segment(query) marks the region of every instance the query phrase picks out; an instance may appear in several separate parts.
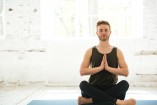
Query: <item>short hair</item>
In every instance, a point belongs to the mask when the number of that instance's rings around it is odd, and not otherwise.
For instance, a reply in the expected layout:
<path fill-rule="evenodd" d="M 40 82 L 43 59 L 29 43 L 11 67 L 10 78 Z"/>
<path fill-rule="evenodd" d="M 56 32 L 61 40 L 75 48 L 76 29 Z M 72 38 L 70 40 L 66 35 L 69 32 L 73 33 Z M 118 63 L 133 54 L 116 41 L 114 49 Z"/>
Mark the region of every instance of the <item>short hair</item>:
<path fill-rule="evenodd" d="M 104 25 L 108 25 L 110 29 L 111 31 L 111 29 L 110 25 L 108 21 L 101 20 L 97 22 L 97 27 L 103 24 Z"/>

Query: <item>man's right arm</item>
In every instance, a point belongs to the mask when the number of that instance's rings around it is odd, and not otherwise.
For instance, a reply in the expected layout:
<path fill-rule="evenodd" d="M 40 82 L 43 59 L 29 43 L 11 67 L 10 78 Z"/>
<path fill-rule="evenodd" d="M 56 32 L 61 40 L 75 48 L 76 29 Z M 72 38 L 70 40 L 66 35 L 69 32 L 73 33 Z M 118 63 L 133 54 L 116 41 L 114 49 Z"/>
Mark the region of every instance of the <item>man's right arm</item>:
<path fill-rule="evenodd" d="M 91 68 L 89 67 L 90 63 L 90 59 L 92 54 L 92 48 L 89 48 L 86 52 L 84 56 L 83 60 L 80 67 L 80 74 L 81 76 L 86 75 L 92 75 L 104 69 L 104 65 L 102 61 L 102 64 L 98 67 Z"/>

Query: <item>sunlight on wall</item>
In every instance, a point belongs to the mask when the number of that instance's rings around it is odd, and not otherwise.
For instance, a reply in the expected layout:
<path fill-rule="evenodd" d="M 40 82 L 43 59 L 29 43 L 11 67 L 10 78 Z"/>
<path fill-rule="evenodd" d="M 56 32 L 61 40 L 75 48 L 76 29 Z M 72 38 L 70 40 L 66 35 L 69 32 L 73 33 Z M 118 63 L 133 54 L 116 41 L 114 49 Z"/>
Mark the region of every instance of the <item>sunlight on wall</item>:
<path fill-rule="evenodd" d="M 3 0 L 0 0 L 0 39 L 4 39 L 3 26 Z"/>
<path fill-rule="evenodd" d="M 105 0 L 57 0 L 59 1 L 51 0 L 41 0 L 41 24 L 42 34 L 41 39 L 45 39 L 64 38 L 70 38 L 79 37 L 77 38 L 91 37 L 95 36 L 96 22 L 99 20 L 106 20 L 110 22 L 112 29 L 112 36 L 115 37 L 133 37 L 138 38 L 143 36 L 142 31 L 143 33 L 143 23 L 142 25 L 143 19 L 143 0 L 137 0 L 139 1 L 131 0 L 109 0 L 111 1 Z"/>

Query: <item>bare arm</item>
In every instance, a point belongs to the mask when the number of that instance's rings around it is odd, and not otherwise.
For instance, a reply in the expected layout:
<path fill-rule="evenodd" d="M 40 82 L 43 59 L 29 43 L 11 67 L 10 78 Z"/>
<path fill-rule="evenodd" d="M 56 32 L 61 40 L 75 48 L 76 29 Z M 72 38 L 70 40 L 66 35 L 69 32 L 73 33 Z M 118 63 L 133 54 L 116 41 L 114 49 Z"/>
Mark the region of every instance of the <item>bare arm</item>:
<path fill-rule="evenodd" d="M 91 48 L 87 50 L 85 54 L 82 62 L 80 68 L 80 74 L 81 76 L 86 75 L 91 75 L 96 73 L 102 70 L 103 70 L 105 63 L 104 65 L 104 61 L 103 64 L 98 67 L 90 68 L 89 69 L 91 54 L 92 56 L 92 48 Z"/>
<path fill-rule="evenodd" d="M 106 56 L 104 56 L 105 62 L 105 70 L 106 70 L 116 75 L 120 75 L 125 76 L 127 77 L 129 73 L 127 64 L 126 64 L 123 53 L 122 52 L 120 49 L 117 49 L 117 54 L 118 60 L 119 68 L 115 68 L 109 67 L 106 59 Z"/>

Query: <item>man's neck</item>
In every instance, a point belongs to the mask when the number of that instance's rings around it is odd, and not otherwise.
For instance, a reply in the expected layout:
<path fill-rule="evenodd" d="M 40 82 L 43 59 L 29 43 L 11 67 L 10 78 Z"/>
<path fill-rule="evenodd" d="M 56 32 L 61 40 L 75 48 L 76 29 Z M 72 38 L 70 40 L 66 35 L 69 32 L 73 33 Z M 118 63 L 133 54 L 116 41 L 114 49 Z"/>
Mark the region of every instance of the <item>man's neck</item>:
<path fill-rule="evenodd" d="M 98 45 L 99 47 L 104 48 L 111 47 L 111 44 L 110 46 L 109 41 L 100 41 Z"/>

